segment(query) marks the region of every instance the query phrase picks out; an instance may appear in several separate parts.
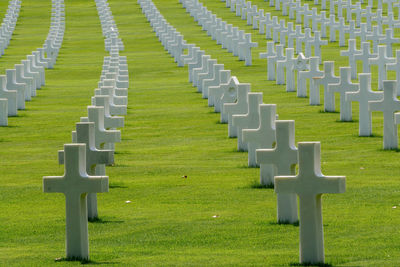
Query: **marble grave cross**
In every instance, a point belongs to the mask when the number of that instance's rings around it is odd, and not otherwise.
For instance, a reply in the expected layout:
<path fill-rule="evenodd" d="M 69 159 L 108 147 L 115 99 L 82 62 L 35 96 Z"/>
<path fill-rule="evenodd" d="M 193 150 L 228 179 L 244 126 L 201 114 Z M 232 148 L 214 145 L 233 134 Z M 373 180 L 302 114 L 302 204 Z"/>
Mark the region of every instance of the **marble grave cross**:
<path fill-rule="evenodd" d="M 383 83 L 384 95 L 382 100 L 373 101 L 369 101 L 369 108 L 370 112 L 375 111 L 383 111 L 384 121 L 383 146 L 383 149 L 387 150 L 394 149 L 398 149 L 398 134 L 397 125 L 395 125 L 395 117 L 394 113 L 397 111 L 400 111 L 400 102 L 396 96 L 396 81 L 384 81 Z"/>
<path fill-rule="evenodd" d="M 295 175 L 295 168 L 298 161 L 298 153 L 295 144 L 295 121 L 289 121 L 279 120 L 275 122 L 276 132 L 276 143 L 274 149 L 257 149 L 257 153 L 256 157 L 259 164 L 272 164 L 273 166 L 274 176 L 291 175 Z M 297 204 L 297 196 L 293 193 L 277 193 L 277 219 L 278 223 L 295 223 L 298 221 Z"/>
<path fill-rule="evenodd" d="M 297 176 L 275 176 L 275 193 L 294 193 L 298 195 L 299 201 L 299 212 L 300 219 L 299 223 L 300 241 L 300 263 L 306 263 L 313 264 L 324 263 L 324 247 L 323 234 L 322 211 L 322 194 L 327 193 L 345 193 L 345 177 L 341 176 L 325 176 L 321 173 L 320 150 L 320 142 L 298 142 L 298 166 L 299 170 Z"/>
<path fill-rule="evenodd" d="M 88 193 L 95 193 L 108 192 L 108 176 L 89 176 L 86 172 L 86 151 L 85 144 L 64 144 L 65 157 L 64 161 L 65 171 L 63 176 L 53 176 L 43 177 L 43 191 L 47 193 L 64 193 L 66 200 L 66 257 L 70 259 L 89 260 L 89 255 L 88 228 L 87 202 L 86 198 Z"/>

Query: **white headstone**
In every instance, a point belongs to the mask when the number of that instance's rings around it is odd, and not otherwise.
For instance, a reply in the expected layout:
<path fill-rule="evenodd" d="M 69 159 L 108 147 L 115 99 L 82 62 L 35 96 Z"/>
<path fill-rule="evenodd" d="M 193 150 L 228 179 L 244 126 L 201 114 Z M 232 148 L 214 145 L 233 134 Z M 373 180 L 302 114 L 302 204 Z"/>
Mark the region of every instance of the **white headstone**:
<path fill-rule="evenodd" d="M 351 102 L 346 100 L 346 92 L 354 92 L 359 89 L 359 85 L 351 82 L 351 67 L 340 67 L 340 82 L 336 84 L 329 84 L 327 90 L 328 88 L 328 93 L 333 102 L 333 108 L 335 108 L 335 97 L 334 95 L 336 92 L 340 94 L 340 121 L 352 121 L 352 115 Z"/>
<path fill-rule="evenodd" d="M 362 61 L 362 64 L 363 68 L 362 73 L 370 73 L 370 68 L 369 59 L 371 58 L 375 58 L 377 55 L 373 53 L 370 52 L 370 42 L 362 42 L 361 47 L 361 52 L 353 57 L 357 64 L 357 61 Z"/>
<path fill-rule="evenodd" d="M 348 57 L 350 69 L 351 71 L 351 79 L 356 79 L 357 77 L 357 66 L 355 58 L 355 56 L 360 55 L 362 51 L 357 49 L 356 44 L 356 39 L 348 39 L 348 49 L 346 50 L 341 50 L 340 53 L 341 56 L 345 56 Z"/>
<path fill-rule="evenodd" d="M 274 176 L 291 175 L 295 175 L 295 168 L 298 161 L 298 154 L 297 149 L 295 146 L 295 132 L 294 121 L 281 121 L 277 120 L 275 125 L 276 129 L 276 146 L 272 149 L 257 149 L 257 162 L 261 164 L 272 164 L 274 168 Z M 293 193 L 277 193 L 277 217 L 278 223 L 295 223 L 298 221 L 297 206 L 297 196 Z"/>
<path fill-rule="evenodd" d="M 113 151 L 109 150 L 98 150 L 95 146 L 95 123 L 91 122 L 81 122 L 77 123 L 76 122 L 75 143 L 86 144 L 86 173 L 89 175 L 105 175 L 105 173 L 95 173 L 98 165 L 110 164 L 114 163 L 114 155 Z M 87 199 L 88 220 L 94 220 L 98 218 L 97 199 L 96 193 L 89 193 Z M 59 163 L 64 165 L 64 151 L 59 151 Z"/>
<path fill-rule="evenodd" d="M 395 61 L 394 63 L 390 63 L 386 64 L 386 69 L 391 71 L 395 71 L 396 75 L 396 80 L 398 81 L 400 78 L 400 50 L 396 50 L 396 56 Z M 396 83 L 397 87 L 396 92 L 397 92 L 397 96 L 400 96 L 400 82 Z"/>
<path fill-rule="evenodd" d="M 383 92 L 377 92 L 371 90 L 371 73 L 360 73 L 359 76 L 359 90 L 355 92 L 346 92 L 346 100 L 350 102 L 354 101 L 359 102 L 359 136 L 371 136 L 372 132 L 371 118 L 371 114 L 369 110 L 368 103 L 370 101 L 382 100 L 383 96 Z"/>
<path fill-rule="evenodd" d="M 237 101 L 234 103 L 225 103 L 223 106 L 223 112 L 228 118 L 228 137 L 236 137 L 238 136 L 237 132 L 237 128 L 232 124 L 232 116 L 235 114 L 246 114 L 248 111 L 248 96 L 247 96 L 250 91 L 250 84 L 239 84 L 237 90 Z"/>
<path fill-rule="evenodd" d="M 2 98 L 0 98 L 0 126 L 8 126 L 8 99 Z"/>
<path fill-rule="evenodd" d="M 322 211 L 322 194 L 327 193 L 345 193 L 345 177 L 341 176 L 325 176 L 321 173 L 320 150 L 320 142 L 298 142 L 298 152 L 299 170 L 297 176 L 275 176 L 275 193 L 294 193 L 298 195 L 299 199 L 300 215 L 299 229 L 300 235 L 300 263 L 317 264 L 324 263 L 324 247 L 323 234 Z"/>
<path fill-rule="evenodd" d="M 400 102 L 396 96 L 396 81 L 384 81 L 383 84 L 384 96 L 382 100 L 374 101 L 369 101 L 369 108 L 370 112 L 375 111 L 382 111 L 384 119 L 383 144 L 383 149 L 387 150 L 394 149 L 398 149 L 398 134 L 397 125 L 395 125 L 395 118 L 394 113 L 400 110 Z"/>
<path fill-rule="evenodd" d="M 276 104 L 259 104 L 259 123 L 258 128 L 250 129 L 243 129 L 242 133 L 243 135 L 243 142 L 248 144 L 248 166 L 253 167 L 260 166 L 256 160 L 256 150 L 262 148 L 271 148 L 275 140 L 275 123 L 276 113 L 275 115 L 276 108 Z"/>
<path fill-rule="evenodd" d="M 18 105 L 17 101 L 23 101 L 23 104 L 25 104 L 24 99 L 25 99 L 24 92 L 19 92 L 11 90 L 7 90 L 6 85 L 6 78 L 4 75 L 0 75 L 0 98 L 3 98 L 8 100 L 7 107 L 8 105 L 8 116 L 17 116 L 17 111 Z"/>
<path fill-rule="evenodd" d="M 322 77 L 314 77 L 313 80 L 312 85 L 310 88 L 310 105 L 320 105 L 320 95 L 319 91 L 322 84 L 324 91 L 324 110 L 330 112 L 334 112 L 334 104 L 332 100 L 329 96 L 327 88 L 329 84 L 339 83 L 340 80 L 338 76 L 337 78 L 334 73 L 334 61 L 324 61 L 324 73 Z"/>
<path fill-rule="evenodd" d="M 248 143 L 243 141 L 242 134 L 242 129 L 254 129 L 258 128 L 260 119 L 259 105 L 262 104 L 263 98 L 262 100 L 263 94 L 261 93 L 248 93 L 248 110 L 246 114 L 232 114 L 232 125 L 237 128 L 237 135 L 238 143 L 237 147 L 238 151 L 248 151 Z"/>
<path fill-rule="evenodd" d="M 50 193 L 64 193 L 66 200 L 66 257 L 69 259 L 88 260 L 89 256 L 87 206 L 86 197 L 88 193 L 93 193 L 108 192 L 108 176 L 89 176 L 86 172 L 86 151 L 85 144 L 64 144 L 65 158 L 65 171 L 63 176 L 57 177 L 43 177 L 43 191 Z"/>
<path fill-rule="evenodd" d="M 369 64 L 372 65 L 377 65 L 378 67 L 378 90 L 382 90 L 383 88 L 383 81 L 387 79 L 387 74 L 386 65 L 395 62 L 395 58 L 390 58 L 386 56 L 386 46 L 384 45 L 380 45 L 379 44 L 378 49 L 377 57 L 369 59 Z"/>
<path fill-rule="evenodd" d="M 309 62 L 309 70 L 299 71 L 298 78 L 298 83 L 297 96 L 300 97 L 307 97 L 307 80 L 309 80 L 309 84 L 308 88 L 310 88 L 312 84 L 314 78 L 323 76 L 323 72 L 319 70 L 319 64 L 320 58 L 318 57 L 310 57 Z"/>

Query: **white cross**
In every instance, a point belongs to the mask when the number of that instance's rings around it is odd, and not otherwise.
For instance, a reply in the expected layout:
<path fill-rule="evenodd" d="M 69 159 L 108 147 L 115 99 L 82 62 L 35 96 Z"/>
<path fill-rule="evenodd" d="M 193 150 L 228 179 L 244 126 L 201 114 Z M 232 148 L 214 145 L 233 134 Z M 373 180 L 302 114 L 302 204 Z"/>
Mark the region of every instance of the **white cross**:
<path fill-rule="evenodd" d="M 293 29 L 293 22 L 288 22 L 287 24 L 287 28 L 281 31 L 280 34 L 280 44 L 286 46 L 286 38 L 295 32 Z M 288 47 L 292 47 L 289 45 L 288 43 Z"/>
<path fill-rule="evenodd" d="M 286 21 L 285 19 L 281 19 L 279 22 L 279 24 L 273 28 L 273 41 L 276 43 L 280 42 L 279 41 L 280 33 L 283 31 L 287 30 L 287 29 L 286 25 L 285 27 Z"/>
<path fill-rule="evenodd" d="M 395 58 L 390 58 L 386 56 L 386 46 L 382 45 L 378 45 L 378 51 L 377 56 L 378 57 L 369 59 L 369 64 L 372 65 L 377 65 L 378 67 L 378 90 L 382 90 L 383 88 L 383 81 L 387 79 L 387 74 L 386 65 L 395 62 Z"/>
<path fill-rule="evenodd" d="M 217 60 L 213 59 L 209 59 L 207 63 L 207 67 L 205 71 L 204 69 L 204 72 L 198 73 L 197 80 L 197 92 L 202 93 L 203 98 L 206 98 L 206 92 L 203 92 L 203 82 L 204 80 L 213 78 L 214 74 L 214 67 L 217 63 Z"/>
<path fill-rule="evenodd" d="M 295 175 L 295 168 L 298 161 L 298 154 L 297 149 L 295 146 L 295 132 L 294 121 L 282 121 L 275 121 L 276 133 L 276 146 L 272 149 L 257 149 L 257 162 L 260 164 L 272 164 L 274 167 L 274 176 L 291 175 Z M 298 221 L 297 206 L 297 198 L 295 193 L 277 193 L 277 219 L 278 223 L 295 223 Z"/>
<path fill-rule="evenodd" d="M 371 31 L 372 29 L 372 18 L 374 15 L 374 13 L 372 11 L 372 5 L 367 5 L 369 6 L 366 6 L 361 15 L 361 17 L 366 19 L 366 23 L 367 25 L 368 31 Z"/>
<path fill-rule="evenodd" d="M 321 63 L 321 46 L 323 45 L 327 45 L 328 43 L 328 41 L 326 40 L 322 40 L 321 38 L 321 34 L 319 31 L 315 31 L 314 34 L 314 38 L 310 41 L 308 43 L 309 46 L 313 46 L 314 48 L 314 56 L 316 56 L 320 58 L 320 62 L 318 63 Z M 306 57 L 310 57 L 311 56 L 311 52 L 308 56 L 307 54 Z M 307 52 L 307 49 L 306 50 Z"/>
<path fill-rule="evenodd" d="M 242 135 L 242 129 L 256 129 L 259 125 L 260 117 L 259 109 L 259 105 L 262 104 L 263 98 L 262 100 L 263 94 L 261 93 L 248 93 L 248 110 L 246 114 L 234 114 L 232 117 L 232 122 L 233 126 L 237 128 L 237 147 L 238 151 L 248 151 L 248 147 L 247 142 L 244 142 Z"/>
<path fill-rule="evenodd" d="M 236 137 L 238 136 L 237 132 L 237 128 L 232 124 L 232 116 L 235 114 L 246 114 L 248 111 L 248 98 L 247 96 L 250 91 L 250 84 L 239 84 L 238 88 L 237 89 L 237 101 L 234 103 L 225 103 L 223 106 L 223 113 L 227 114 L 228 120 L 228 137 L 233 138 L 231 137 Z"/>
<path fill-rule="evenodd" d="M 383 100 L 373 101 L 369 101 L 369 111 L 382 111 L 383 113 L 384 120 L 383 149 L 389 150 L 398 148 L 398 142 L 397 125 L 395 125 L 395 118 L 394 114 L 396 111 L 400 111 L 400 102 L 396 96 L 396 81 L 384 81 L 383 84 L 384 95 Z"/>
<path fill-rule="evenodd" d="M 272 56 L 276 56 L 275 47 L 274 42 L 270 41 L 271 42 L 267 42 L 267 51 L 265 52 L 259 53 L 259 58 L 262 59 L 267 59 Z M 275 63 L 273 64 L 269 64 L 269 60 L 268 59 L 267 65 L 267 72 L 268 80 L 274 80 L 275 78 Z M 283 55 L 283 51 L 282 49 L 282 53 Z"/>
<path fill-rule="evenodd" d="M 266 16 L 263 9 L 259 9 L 261 10 L 258 10 L 258 14 L 254 16 L 253 17 L 252 26 L 253 24 L 253 29 L 259 29 L 259 22 L 262 21 L 265 17 Z"/>
<path fill-rule="evenodd" d="M 393 3 L 397 3 L 399 1 L 397 0 L 382 0 L 384 1 L 382 2 L 387 4 L 387 13 L 392 13 L 392 9 Z"/>
<path fill-rule="evenodd" d="M 353 92 L 359 90 L 359 85 L 351 82 L 351 67 L 340 67 L 340 82 L 336 84 L 328 84 L 328 93 L 333 103 L 333 107 L 335 107 L 335 92 L 338 92 L 340 95 L 340 121 L 352 121 L 352 115 L 351 102 L 346 100 L 346 92 Z"/>
<path fill-rule="evenodd" d="M 18 99 L 21 99 L 25 104 L 25 95 L 24 97 L 25 92 L 23 91 L 8 90 L 6 87 L 6 76 L 2 75 L 0 75 L 0 98 L 5 99 L 7 99 L 8 112 L 8 116 L 17 116 L 17 112 L 18 104 L 17 106 Z"/>
<path fill-rule="evenodd" d="M 259 162 L 256 161 L 256 150 L 262 148 L 272 148 L 273 144 L 275 141 L 275 130 L 276 108 L 276 104 L 259 104 L 259 123 L 258 128 L 250 129 L 243 129 L 242 133 L 243 135 L 243 142 L 248 144 L 248 166 L 253 167 L 259 166 Z M 261 182 L 265 180 L 261 178 Z"/>
<path fill-rule="evenodd" d="M 8 126 L 8 99 L 2 98 L 0 98 L 0 126 Z"/>
<path fill-rule="evenodd" d="M 98 150 L 95 146 L 95 123 L 91 122 L 81 122 L 76 124 L 75 141 L 74 143 L 81 143 L 86 144 L 86 173 L 90 175 L 105 175 L 105 173 L 97 173 L 96 169 L 105 169 L 101 167 L 97 168 L 100 165 L 110 164 L 114 163 L 114 154 L 112 150 Z M 98 218 L 97 199 L 96 193 L 90 193 L 87 198 L 88 210 L 88 219 L 91 220 Z M 62 150 L 58 152 L 59 160 L 59 164 L 64 164 L 64 151 Z"/>
<path fill-rule="evenodd" d="M 356 79 L 357 77 L 357 66 L 355 58 L 355 56 L 360 55 L 362 51 L 357 49 L 356 44 L 356 39 L 348 39 L 348 49 L 346 50 L 341 50 L 340 53 L 341 56 L 347 56 L 349 61 L 349 65 L 351 70 L 351 79 Z"/>
<path fill-rule="evenodd" d="M 324 73 L 322 77 L 313 77 L 313 81 L 310 90 L 310 105 L 320 105 L 320 85 L 322 85 L 324 90 L 324 110 L 328 112 L 334 112 L 334 106 L 331 98 L 330 100 L 327 88 L 329 84 L 339 83 L 340 80 L 338 76 L 337 78 L 334 73 L 334 61 L 324 61 Z"/>
<path fill-rule="evenodd" d="M 339 30 L 339 46 L 341 47 L 345 46 L 345 33 L 350 31 L 350 27 L 349 26 L 345 24 L 345 21 L 343 17 L 340 17 L 339 20 L 338 28 Z"/>
<path fill-rule="evenodd" d="M 109 129 L 122 128 L 124 125 L 124 117 L 122 116 L 112 116 L 110 113 L 110 109 L 109 100 L 110 96 L 96 96 L 96 106 L 99 107 L 103 107 L 104 109 L 104 117 L 103 121 L 104 127 L 105 129 Z M 89 106 L 88 109 L 89 111 Z"/>
<path fill-rule="evenodd" d="M 362 42 L 361 47 L 361 52 L 353 57 L 357 64 L 357 61 L 362 61 L 362 65 L 363 67 L 362 72 L 365 73 L 370 73 L 370 68 L 369 59 L 371 58 L 375 58 L 377 55 L 373 53 L 370 52 L 370 42 Z"/>
<path fill-rule="evenodd" d="M 327 36 L 327 26 L 329 26 L 329 20 L 326 16 L 326 11 L 321 11 L 320 13 L 320 17 L 316 22 L 320 23 L 320 27 L 321 35 L 322 38 L 326 38 Z M 313 32 L 315 32 L 318 28 L 317 26 L 315 29 L 313 25 Z"/>
<path fill-rule="evenodd" d="M 300 214 L 299 233 L 300 231 L 300 263 L 308 263 L 313 264 L 324 263 L 324 251 L 322 213 L 322 194 L 327 193 L 345 193 L 345 177 L 341 176 L 325 176 L 321 173 L 320 154 L 320 142 L 298 142 L 298 151 L 299 171 L 297 176 L 275 176 L 275 193 L 293 193 L 297 194 L 299 198 Z"/>
<path fill-rule="evenodd" d="M 269 56 L 267 59 L 267 68 L 268 74 L 267 72 L 268 78 L 267 76 L 268 80 L 275 80 L 276 72 L 276 68 L 277 62 L 285 59 L 286 57 L 284 54 L 284 46 L 282 45 L 276 45 L 275 47 L 276 51 L 276 55 L 272 56 Z"/>
<path fill-rule="evenodd" d="M 373 52 L 376 53 L 378 52 L 378 47 L 379 41 L 380 39 L 385 37 L 384 35 L 380 33 L 378 28 L 375 24 L 375 26 L 373 26 L 373 29 L 371 33 L 366 35 L 366 39 L 369 41 L 372 41 L 373 47 Z"/>
<path fill-rule="evenodd" d="M 121 134 L 119 130 L 106 130 L 104 127 L 104 108 L 102 107 L 93 106 L 89 106 L 87 107 L 88 113 L 88 121 L 90 122 L 94 122 L 95 124 L 95 145 L 97 149 L 104 149 L 105 145 L 109 143 L 113 143 L 120 142 L 121 140 Z"/>
<path fill-rule="evenodd" d="M 295 32 L 295 33 L 291 35 L 296 41 L 296 53 L 298 53 L 302 52 L 302 41 L 300 40 L 306 36 L 302 33 L 302 29 L 301 25 L 296 25 Z"/>
<path fill-rule="evenodd" d="M 266 14 L 265 12 L 265 17 L 260 18 L 259 23 L 259 32 L 260 34 L 264 34 L 265 32 L 266 25 L 272 24 L 271 15 L 268 11 Z"/>
<path fill-rule="evenodd" d="M 202 56 L 206 53 L 204 52 L 206 51 L 198 49 L 194 52 L 194 56 L 193 58 L 186 61 L 185 62 L 188 66 L 188 70 L 189 76 L 188 74 L 189 80 L 189 82 L 193 82 L 193 69 L 201 67 L 202 60 Z"/>
<path fill-rule="evenodd" d="M 307 97 L 307 80 L 309 80 L 309 86 L 311 86 L 312 80 L 314 77 L 321 77 L 323 76 L 323 72 L 319 70 L 319 63 L 320 59 L 317 57 L 310 57 L 309 62 L 309 70 L 301 71 L 299 72 L 298 79 L 298 83 L 297 96 L 300 97 Z"/>
<path fill-rule="evenodd" d="M 394 38 L 393 35 L 393 29 L 391 28 L 386 28 L 385 32 L 385 36 L 384 38 L 380 38 L 379 41 L 380 44 L 386 44 L 386 55 L 387 57 L 391 57 L 393 56 L 392 45 L 396 43 L 400 43 L 400 39 L 398 38 Z"/>
<path fill-rule="evenodd" d="M 336 31 L 338 31 L 340 29 L 341 25 L 340 23 L 336 21 L 336 17 L 331 12 L 329 19 L 330 30 L 329 33 L 329 41 L 332 42 L 336 42 Z M 333 3 L 333 1 L 330 2 Z"/>
<path fill-rule="evenodd" d="M 383 92 L 377 92 L 371 90 L 371 73 L 360 73 L 359 76 L 359 90 L 355 92 L 346 92 L 346 100 L 351 102 L 355 101 L 359 102 L 359 136 L 371 136 L 372 132 L 371 119 L 371 114 L 369 111 L 368 102 L 370 101 L 381 100 L 383 97 Z"/>
<path fill-rule="evenodd" d="M 214 111 L 217 113 L 221 113 L 221 123 L 227 123 L 227 117 L 222 115 L 222 108 L 224 103 L 232 103 L 236 101 L 237 93 L 237 89 L 236 82 L 239 83 L 235 76 L 231 77 L 231 70 L 222 70 L 220 73 L 220 84 L 217 86 L 213 86 L 209 87 L 209 95 L 208 102 L 209 106 L 214 106 Z M 230 92 L 233 97 L 224 99 L 223 96 L 226 92 Z M 226 118 L 224 121 L 222 117 Z"/>
<path fill-rule="evenodd" d="M 303 37 L 298 39 L 300 43 L 300 45 L 301 47 L 303 42 L 305 45 L 305 55 L 306 57 L 310 57 L 311 55 L 311 46 L 308 44 L 313 41 L 314 38 L 312 37 L 311 30 L 310 28 L 306 28 L 304 31 L 304 35 Z M 300 53 L 301 51 L 297 52 Z M 297 43 L 297 40 L 296 41 Z"/>
<path fill-rule="evenodd" d="M 286 79 L 287 89 L 289 88 L 293 88 L 294 86 L 294 76 L 293 67 L 295 63 L 296 59 L 294 56 L 294 49 L 292 48 L 286 48 L 286 59 L 277 61 L 276 84 L 285 84 L 285 68 L 286 70 Z"/>
<path fill-rule="evenodd" d="M 398 81 L 400 78 L 400 50 L 396 50 L 396 54 L 395 63 L 390 63 L 386 65 L 386 69 L 388 70 L 395 71 L 396 75 L 396 80 Z M 400 82 L 399 82 L 395 85 L 397 85 L 397 90 L 396 88 L 397 96 L 400 96 Z"/>
<path fill-rule="evenodd" d="M 66 200 L 66 257 L 70 259 L 75 259 L 88 260 L 89 256 L 87 208 L 86 198 L 88 193 L 93 193 L 108 192 L 108 176 L 89 176 L 86 172 L 86 151 L 85 144 L 64 144 L 65 158 L 65 170 L 64 175 L 60 177 L 56 176 L 43 177 L 43 191 L 51 193 L 55 192 L 60 193 L 64 193 Z"/>
<path fill-rule="evenodd" d="M 208 89 L 213 86 L 217 86 L 221 83 L 220 78 L 221 71 L 224 69 L 224 64 L 215 64 L 214 66 L 213 75 L 214 76 L 209 79 L 204 79 L 202 83 L 202 97 L 205 98 L 210 99 L 209 94 L 210 90 Z M 208 101 L 210 107 L 211 105 L 211 101 Z"/>
<path fill-rule="evenodd" d="M 239 43 L 239 55 L 240 53 L 243 57 L 245 61 L 245 65 L 247 66 L 251 66 L 252 64 L 252 59 L 251 48 L 256 47 L 258 47 L 258 43 L 256 42 L 252 42 L 251 39 L 251 33 L 246 33 L 245 36 L 245 41 Z"/>
<path fill-rule="evenodd" d="M 202 55 L 201 57 L 200 66 L 196 68 L 192 68 L 191 73 L 192 71 L 192 82 L 193 86 L 197 86 L 198 85 L 198 81 L 197 81 L 199 72 L 200 73 L 204 73 L 207 70 L 208 66 L 208 60 L 212 59 L 210 55 Z"/>

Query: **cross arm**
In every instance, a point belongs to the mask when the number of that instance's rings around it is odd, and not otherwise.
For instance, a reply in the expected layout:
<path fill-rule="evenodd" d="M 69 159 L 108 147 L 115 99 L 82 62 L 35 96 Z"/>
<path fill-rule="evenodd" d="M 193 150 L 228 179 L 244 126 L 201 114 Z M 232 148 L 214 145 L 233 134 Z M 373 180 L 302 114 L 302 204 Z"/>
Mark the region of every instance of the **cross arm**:
<path fill-rule="evenodd" d="M 61 176 L 46 176 L 44 177 L 43 178 L 43 192 L 48 193 L 64 193 L 65 190 L 63 189 L 65 188 L 64 184 L 65 178 Z"/>
<path fill-rule="evenodd" d="M 276 160 L 277 160 L 276 149 L 257 149 L 256 152 L 256 160 L 257 164 L 275 164 Z"/>
<path fill-rule="evenodd" d="M 97 193 L 108 192 L 109 188 L 109 180 L 108 176 L 88 176 L 88 178 L 82 178 L 81 181 L 81 188 L 86 190 L 84 190 L 84 192 L 91 193 Z"/>
<path fill-rule="evenodd" d="M 323 176 L 316 180 L 319 182 L 314 183 L 316 193 L 344 193 L 346 190 L 346 178 L 343 176 Z"/>
<path fill-rule="evenodd" d="M 276 193 L 297 193 L 297 184 L 298 184 L 297 180 L 298 180 L 297 176 L 275 176 L 274 179 L 274 188 Z"/>

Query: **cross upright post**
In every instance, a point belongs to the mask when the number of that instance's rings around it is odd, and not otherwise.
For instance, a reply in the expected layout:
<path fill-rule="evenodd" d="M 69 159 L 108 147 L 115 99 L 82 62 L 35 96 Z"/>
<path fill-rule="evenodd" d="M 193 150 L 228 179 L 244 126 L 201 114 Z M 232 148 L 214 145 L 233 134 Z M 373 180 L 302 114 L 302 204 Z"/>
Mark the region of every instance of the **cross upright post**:
<path fill-rule="evenodd" d="M 313 264 L 324 263 L 324 247 L 323 234 L 322 211 L 322 194 L 327 193 L 345 193 L 345 177 L 341 176 L 325 176 L 321 173 L 320 150 L 320 142 L 298 142 L 298 149 L 299 173 L 295 176 L 275 176 L 275 193 L 293 193 L 297 194 L 299 198 L 300 214 L 299 230 L 300 234 L 300 263 L 308 263 Z"/>

